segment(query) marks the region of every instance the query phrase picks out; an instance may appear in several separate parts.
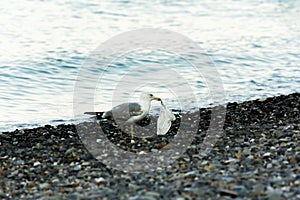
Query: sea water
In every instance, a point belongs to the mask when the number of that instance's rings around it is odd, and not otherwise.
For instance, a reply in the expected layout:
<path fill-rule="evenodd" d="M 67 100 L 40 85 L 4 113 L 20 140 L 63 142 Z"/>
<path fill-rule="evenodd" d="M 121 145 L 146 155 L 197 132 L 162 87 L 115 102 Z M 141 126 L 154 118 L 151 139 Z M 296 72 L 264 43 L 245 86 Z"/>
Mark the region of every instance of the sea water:
<path fill-rule="evenodd" d="M 111 38 L 127 32 L 144 28 L 159 28 L 183 35 L 196 43 L 212 61 L 223 84 L 224 103 L 231 101 L 240 101 L 296 92 L 300 91 L 300 1 L 262 0 L 244 0 L 240 1 L 228 0 L 181 0 L 177 1 L 165 0 L 143 1 L 103 1 L 95 0 L 87 1 L 79 0 L 69 1 L 51 0 L 47 1 L 39 0 L 11 0 L 1 2 L 0 31 L 0 131 L 36 126 L 47 123 L 53 124 L 74 122 L 73 100 L 80 71 L 92 53 L 96 49 Z M 106 70 L 102 70 L 102 66 L 92 68 L 91 73 L 99 74 L 99 79 L 95 81 L 95 97 L 93 101 L 95 111 L 108 109 L 112 106 L 117 84 L 127 85 L 122 78 L 127 74 L 126 80 L 145 80 L 150 82 L 154 77 L 160 77 L 160 71 L 145 66 L 153 65 L 168 69 L 179 70 L 182 77 L 189 85 L 197 99 L 196 105 L 200 107 L 210 106 L 214 102 L 209 98 L 210 93 L 204 79 L 193 71 L 193 67 L 175 54 L 144 49 L 140 51 L 134 51 L 116 58 Z M 135 94 L 122 94 L 124 98 L 128 95 L 130 100 L 137 100 L 140 92 L 147 90 L 163 98 L 167 106 L 171 108 L 181 107 L 171 90 L 179 85 L 175 80 L 166 87 L 162 80 L 160 85 L 157 81 L 152 85 L 137 85 Z M 185 90 L 179 92 L 184 96 Z"/>

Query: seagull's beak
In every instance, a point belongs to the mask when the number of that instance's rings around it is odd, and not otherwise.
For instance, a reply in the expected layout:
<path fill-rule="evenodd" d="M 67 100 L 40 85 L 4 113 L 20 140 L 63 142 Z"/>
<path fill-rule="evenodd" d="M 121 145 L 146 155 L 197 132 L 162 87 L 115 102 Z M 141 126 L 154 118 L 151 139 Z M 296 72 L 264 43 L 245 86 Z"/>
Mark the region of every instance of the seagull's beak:
<path fill-rule="evenodd" d="M 161 98 L 155 97 L 154 96 L 153 100 L 161 101 Z"/>

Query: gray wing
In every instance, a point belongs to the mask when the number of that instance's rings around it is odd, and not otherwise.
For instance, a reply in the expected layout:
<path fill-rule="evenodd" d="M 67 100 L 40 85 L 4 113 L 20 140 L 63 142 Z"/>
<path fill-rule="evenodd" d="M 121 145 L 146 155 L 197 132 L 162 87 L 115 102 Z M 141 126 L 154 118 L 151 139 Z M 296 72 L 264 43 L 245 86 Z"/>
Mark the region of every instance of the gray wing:
<path fill-rule="evenodd" d="M 110 117 L 115 119 L 116 120 L 120 120 L 124 121 L 128 120 L 131 116 L 136 116 L 142 114 L 141 105 L 137 103 L 124 103 L 112 108 L 112 110 L 105 112 L 103 117 Z"/>

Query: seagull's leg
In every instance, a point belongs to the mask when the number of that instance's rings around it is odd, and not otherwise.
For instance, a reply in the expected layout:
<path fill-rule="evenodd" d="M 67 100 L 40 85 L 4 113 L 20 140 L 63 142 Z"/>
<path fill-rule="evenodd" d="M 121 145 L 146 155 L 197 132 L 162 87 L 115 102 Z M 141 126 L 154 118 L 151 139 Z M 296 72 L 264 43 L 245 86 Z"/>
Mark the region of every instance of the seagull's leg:
<path fill-rule="evenodd" d="M 131 126 L 131 137 L 133 140 L 134 136 L 134 131 L 133 124 L 129 125 Z"/>
<path fill-rule="evenodd" d="M 120 137 L 123 138 L 123 133 L 122 128 L 120 132 Z"/>
<path fill-rule="evenodd" d="M 125 130 L 124 127 L 125 129 L 124 125 L 122 125 L 118 128 L 120 128 L 120 137 L 123 138 L 123 130 Z"/>

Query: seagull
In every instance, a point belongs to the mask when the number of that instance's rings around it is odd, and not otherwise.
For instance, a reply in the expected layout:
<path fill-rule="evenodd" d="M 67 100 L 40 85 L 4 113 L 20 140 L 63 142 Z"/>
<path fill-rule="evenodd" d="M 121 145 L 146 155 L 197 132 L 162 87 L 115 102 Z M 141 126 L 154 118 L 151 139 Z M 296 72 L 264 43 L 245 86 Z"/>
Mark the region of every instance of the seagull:
<path fill-rule="evenodd" d="M 134 138 L 133 124 L 141 120 L 146 117 L 146 116 L 149 112 L 151 105 L 151 101 L 154 100 L 161 101 L 161 98 L 157 97 L 156 97 L 152 94 L 148 93 L 145 93 L 141 94 L 139 103 L 134 102 L 124 103 L 112 108 L 112 109 L 108 111 L 103 113 L 99 112 L 85 112 L 85 114 L 91 114 L 95 115 L 96 114 L 98 118 L 100 114 L 102 119 L 103 118 L 113 118 L 117 123 L 120 127 L 122 130 L 125 126 L 130 125 L 131 129 L 131 138 Z"/>

